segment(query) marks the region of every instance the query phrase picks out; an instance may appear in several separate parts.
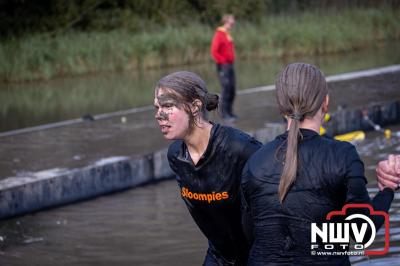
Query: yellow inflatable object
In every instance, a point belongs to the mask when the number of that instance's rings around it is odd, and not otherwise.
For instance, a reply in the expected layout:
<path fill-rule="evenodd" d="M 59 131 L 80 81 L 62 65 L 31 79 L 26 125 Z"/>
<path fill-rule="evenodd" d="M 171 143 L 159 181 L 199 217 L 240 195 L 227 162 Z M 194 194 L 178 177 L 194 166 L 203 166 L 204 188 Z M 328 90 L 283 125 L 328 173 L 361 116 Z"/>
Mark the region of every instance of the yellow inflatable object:
<path fill-rule="evenodd" d="M 345 133 L 347 134 L 338 135 L 334 137 L 336 140 L 345 141 L 351 142 L 349 141 L 364 140 L 365 138 L 365 133 L 362 131 L 352 131 L 354 132 Z"/>
<path fill-rule="evenodd" d="M 362 131 L 355 131 L 344 134 L 335 136 L 333 137 L 337 140 L 344 141 L 352 142 L 350 141 L 360 140 L 364 140 L 365 138 L 365 133 Z M 320 134 L 321 136 L 327 133 L 325 128 L 321 126 L 320 129 Z"/>
<path fill-rule="evenodd" d="M 320 126 L 320 135 L 322 135 L 326 134 L 326 129 L 324 127 Z"/>
<path fill-rule="evenodd" d="M 328 122 L 331 118 L 331 117 L 327 112 L 324 117 L 324 122 Z"/>
<path fill-rule="evenodd" d="M 391 138 L 392 133 L 390 129 L 386 129 L 384 132 L 386 138 L 389 139 Z"/>

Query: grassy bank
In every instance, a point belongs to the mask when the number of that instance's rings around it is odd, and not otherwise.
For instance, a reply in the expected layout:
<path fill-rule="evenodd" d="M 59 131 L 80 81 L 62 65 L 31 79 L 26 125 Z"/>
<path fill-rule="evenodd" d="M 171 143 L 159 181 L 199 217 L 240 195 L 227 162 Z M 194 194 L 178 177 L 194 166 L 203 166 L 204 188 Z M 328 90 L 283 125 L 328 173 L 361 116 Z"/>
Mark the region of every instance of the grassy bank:
<path fill-rule="evenodd" d="M 132 34 L 127 31 L 117 30 L 109 32 L 72 32 L 53 37 L 38 35 L 25 38 L 4 41 L 0 45 L 0 82 L 14 82 L 47 79 L 58 76 L 83 74 L 110 71 L 130 70 L 162 67 L 168 65 L 178 65 L 191 64 L 210 60 L 209 51 L 210 40 L 214 30 L 208 26 L 199 24 L 190 24 L 177 28 L 165 28 L 160 31 Z M 331 12 L 312 12 L 298 13 L 294 15 L 277 15 L 267 17 L 257 24 L 239 21 L 234 33 L 238 58 L 265 57 L 281 57 L 295 55 L 308 55 L 333 53 L 349 51 L 367 46 L 374 45 L 380 41 L 400 39 L 400 10 L 383 9 L 356 9 L 343 11 L 339 14 Z"/>

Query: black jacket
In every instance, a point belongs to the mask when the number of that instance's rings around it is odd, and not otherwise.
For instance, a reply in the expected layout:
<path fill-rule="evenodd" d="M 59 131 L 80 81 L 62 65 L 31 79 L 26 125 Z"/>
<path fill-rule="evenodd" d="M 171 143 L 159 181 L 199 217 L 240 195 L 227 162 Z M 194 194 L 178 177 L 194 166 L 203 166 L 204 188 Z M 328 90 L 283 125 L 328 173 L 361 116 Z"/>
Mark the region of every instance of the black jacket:
<path fill-rule="evenodd" d="M 348 256 L 311 256 L 311 222 L 322 223 L 326 221 L 326 215 L 332 210 L 341 210 L 345 203 L 372 203 L 375 210 L 388 211 L 393 197 L 393 191 L 389 189 L 379 192 L 371 202 L 365 186 L 367 182 L 364 176 L 364 166 L 352 144 L 322 137 L 312 130 L 300 129 L 303 138 L 299 141 L 298 152 L 299 163 L 296 180 L 282 204 L 278 200 L 278 188 L 283 166 L 284 149 L 286 148 L 287 132 L 261 148 L 249 159 L 244 169 L 242 180 L 242 187 L 245 201 L 249 205 L 254 224 L 255 240 L 251 249 L 249 259 L 249 265 L 277 265 L 350 265 Z M 377 228 L 382 225 L 383 219 L 371 217 Z"/>
<path fill-rule="evenodd" d="M 179 140 L 170 145 L 168 152 L 168 160 L 172 170 L 177 174 L 177 180 L 181 190 L 181 195 L 196 223 L 217 251 L 225 258 L 229 260 L 234 260 L 239 257 L 247 256 L 249 247 L 242 229 L 240 202 L 240 179 L 243 168 L 247 160 L 255 151 L 261 147 L 261 143 L 244 133 L 234 128 L 213 124 L 210 139 L 206 151 L 197 164 L 194 165 L 184 142 Z"/>

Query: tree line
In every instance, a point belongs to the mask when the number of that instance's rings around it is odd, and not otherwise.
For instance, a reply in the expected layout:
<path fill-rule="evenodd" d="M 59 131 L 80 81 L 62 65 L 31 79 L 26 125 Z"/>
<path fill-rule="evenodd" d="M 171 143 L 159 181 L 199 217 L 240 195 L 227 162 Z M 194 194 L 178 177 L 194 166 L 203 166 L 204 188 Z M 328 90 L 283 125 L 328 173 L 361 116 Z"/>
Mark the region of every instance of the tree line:
<path fill-rule="evenodd" d="M 118 29 L 124 29 L 132 32 L 153 31 L 166 26 L 181 26 L 190 23 L 199 23 L 215 26 L 223 13 L 233 13 L 240 20 L 257 23 L 264 17 L 272 14 L 293 13 L 311 9 L 340 9 L 389 6 L 393 8 L 400 8 L 400 0 L 337 0 L 333 1 L 329 0 L 219 0 L 58 0 L 0 0 L 0 33 L 2 38 L 18 37 L 35 34 L 61 34 L 67 31 L 106 31 Z"/>

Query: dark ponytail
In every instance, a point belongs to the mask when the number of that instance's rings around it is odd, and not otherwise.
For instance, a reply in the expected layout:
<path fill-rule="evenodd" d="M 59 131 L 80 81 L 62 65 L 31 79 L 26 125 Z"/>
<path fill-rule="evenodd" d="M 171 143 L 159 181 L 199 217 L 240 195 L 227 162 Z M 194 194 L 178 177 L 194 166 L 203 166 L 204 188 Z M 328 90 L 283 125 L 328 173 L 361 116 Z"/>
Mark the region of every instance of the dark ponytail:
<path fill-rule="evenodd" d="M 282 114 L 291 119 L 286 145 L 285 159 L 278 190 L 279 198 L 280 202 L 282 203 L 296 178 L 298 165 L 298 143 L 300 135 L 300 123 L 306 117 L 313 117 L 320 108 L 328 92 L 325 78 L 321 71 L 314 66 L 303 63 L 294 63 L 287 66 L 279 75 L 276 84 L 276 96 L 279 108 Z"/>
<path fill-rule="evenodd" d="M 206 109 L 207 111 L 211 111 L 217 109 L 219 104 L 219 96 L 217 94 L 211 93 L 207 93 L 206 98 Z"/>

